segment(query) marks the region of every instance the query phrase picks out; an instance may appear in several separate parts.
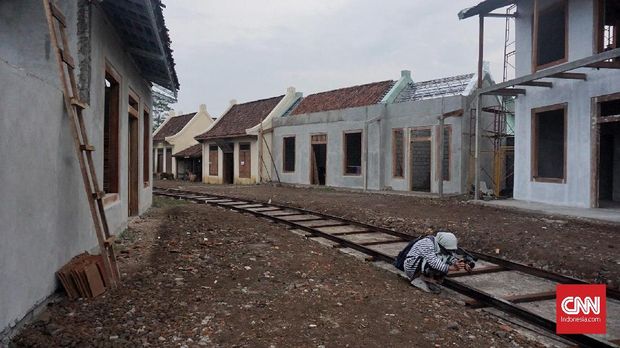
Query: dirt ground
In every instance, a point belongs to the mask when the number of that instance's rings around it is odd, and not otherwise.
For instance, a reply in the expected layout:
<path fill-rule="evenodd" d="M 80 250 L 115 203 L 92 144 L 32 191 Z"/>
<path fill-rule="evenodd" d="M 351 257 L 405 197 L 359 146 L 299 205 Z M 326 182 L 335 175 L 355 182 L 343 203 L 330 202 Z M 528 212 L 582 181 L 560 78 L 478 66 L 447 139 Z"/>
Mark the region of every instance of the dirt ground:
<path fill-rule="evenodd" d="M 325 188 L 308 188 L 276 187 L 272 185 L 235 186 L 225 185 L 209 185 L 172 181 L 158 181 L 155 186 L 192 189 L 244 198 L 292 205 L 394 229 L 414 235 L 445 229 L 456 233 L 462 246 L 477 251 L 494 255 L 592 282 L 607 282 L 610 287 L 617 288 L 620 284 L 620 226 L 597 224 L 557 217 L 523 213 L 472 204 L 461 198 L 432 199 L 409 196 L 341 191 Z"/>
<path fill-rule="evenodd" d="M 91 346 L 106 347 L 164 346 L 185 347 L 201 346 L 246 347 L 393 347 L 511 347 L 535 345 L 484 312 L 467 309 L 449 299 L 420 292 L 393 274 L 291 233 L 283 227 L 264 220 L 219 208 L 156 197 L 153 208 L 144 216 L 133 221 L 117 245 L 123 282 L 120 288 L 92 300 L 70 301 L 65 298 L 49 306 L 36 322 L 27 326 L 14 341 L 17 347 Z"/>

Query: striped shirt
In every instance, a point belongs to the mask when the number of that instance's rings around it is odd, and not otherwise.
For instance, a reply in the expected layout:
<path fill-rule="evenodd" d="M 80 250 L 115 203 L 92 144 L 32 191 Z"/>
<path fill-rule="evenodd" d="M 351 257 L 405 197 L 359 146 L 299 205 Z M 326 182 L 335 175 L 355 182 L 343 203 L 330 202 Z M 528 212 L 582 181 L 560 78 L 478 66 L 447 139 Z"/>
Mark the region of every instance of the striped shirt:
<path fill-rule="evenodd" d="M 444 263 L 444 258 L 440 257 L 435 249 L 434 237 L 428 237 L 422 239 L 414 244 L 407 255 L 407 257 L 404 262 L 404 269 L 407 276 L 412 280 L 416 275 L 416 270 L 424 258 L 427 265 L 434 269 L 447 274 L 450 265 L 450 261 Z"/>

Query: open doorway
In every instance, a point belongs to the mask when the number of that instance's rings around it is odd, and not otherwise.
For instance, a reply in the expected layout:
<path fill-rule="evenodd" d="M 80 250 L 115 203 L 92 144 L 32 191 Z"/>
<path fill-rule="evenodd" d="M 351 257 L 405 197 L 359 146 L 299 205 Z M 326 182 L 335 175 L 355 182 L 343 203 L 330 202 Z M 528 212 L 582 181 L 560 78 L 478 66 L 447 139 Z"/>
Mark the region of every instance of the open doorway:
<path fill-rule="evenodd" d="M 411 190 L 414 191 L 431 192 L 431 130 L 428 128 L 419 129 L 414 129 L 411 131 L 410 154 L 410 159 L 411 175 L 410 180 Z"/>
<path fill-rule="evenodd" d="M 603 101 L 599 103 L 597 120 L 598 128 L 598 185 L 597 190 L 598 202 L 598 206 L 602 208 L 620 208 L 620 95 L 617 95 L 619 99 Z"/>
<path fill-rule="evenodd" d="M 227 151 L 223 153 L 223 184 L 234 184 L 234 152 Z M 228 146 L 225 148 L 233 148 L 233 146 Z"/>
<path fill-rule="evenodd" d="M 310 181 L 312 185 L 326 185 L 326 171 L 327 149 L 327 136 L 328 135 L 324 134 L 311 135 L 311 156 L 310 160 L 311 164 L 310 169 Z"/>
<path fill-rule="evenodd" d="M 134 216 L 139 214 L 139 122 L 138 107 L 139 103 L 137 99 L 129 95 L 129 112 L 128 119 L 129 123 L 128 132 L 128 216 Z"/>

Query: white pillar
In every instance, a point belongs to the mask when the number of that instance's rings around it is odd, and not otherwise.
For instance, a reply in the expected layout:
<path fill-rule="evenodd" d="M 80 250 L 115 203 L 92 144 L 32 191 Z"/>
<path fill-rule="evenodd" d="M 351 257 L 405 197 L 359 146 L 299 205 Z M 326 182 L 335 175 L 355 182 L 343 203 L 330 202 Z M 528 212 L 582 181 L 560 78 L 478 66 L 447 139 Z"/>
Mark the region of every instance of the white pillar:
<path fill-rule="evenodd" d="M 163 164 L 162 169 L 163 173 L 167 173 L 167 157 L 166 153 L 167 148 L 165 147 L 163 147 L 163 159 L 162 157 Z"/>
<path fill-rule="evenodd" d="M 153 160 L 154 165 L 153 172 L 156 173 L 157 173 L 158 163 L 158 158 L 157 153 L 158 155 L 158 149 L 156 148 L 154 148 L 153 155 L 154 159 Z"/>

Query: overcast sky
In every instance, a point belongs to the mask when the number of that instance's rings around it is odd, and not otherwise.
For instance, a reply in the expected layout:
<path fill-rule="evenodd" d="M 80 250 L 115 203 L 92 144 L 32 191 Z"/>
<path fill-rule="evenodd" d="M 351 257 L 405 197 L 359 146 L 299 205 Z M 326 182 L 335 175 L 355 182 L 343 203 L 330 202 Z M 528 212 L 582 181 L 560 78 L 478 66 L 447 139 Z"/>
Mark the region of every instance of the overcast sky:
<path fill-rule="evenodd" d="M 164 15 L 171 34 L 173 53 L 181 86 L 177 103 L 173 108 L 186 113 L 198 110 L 198 104 L 205 103 L 211 116 L 218 117 L 226 109 L 231 98 L 243 102 L 284 94 L 287 87 L 292 86 L 306 95 L 317 92 L 372 82 L 399 78 L 401 69 L 411 70 L 414 82 L 476 71 L 477 60 L 478 18 L 459 21 L 456 15 L 460 9 L 476 5 L 480 0 L 324 0 L 301 1 L 281 0 L 167 0 Z M 496 80 L 502 79 L 504 19 L 490 18 L 487 22 L 485 40 L 485 60 L 491 61 L 491 70 Z"/>

